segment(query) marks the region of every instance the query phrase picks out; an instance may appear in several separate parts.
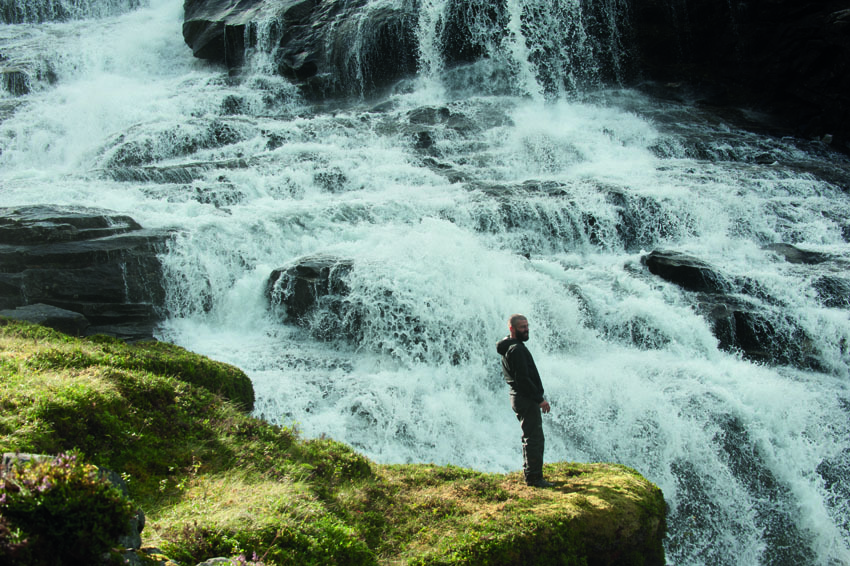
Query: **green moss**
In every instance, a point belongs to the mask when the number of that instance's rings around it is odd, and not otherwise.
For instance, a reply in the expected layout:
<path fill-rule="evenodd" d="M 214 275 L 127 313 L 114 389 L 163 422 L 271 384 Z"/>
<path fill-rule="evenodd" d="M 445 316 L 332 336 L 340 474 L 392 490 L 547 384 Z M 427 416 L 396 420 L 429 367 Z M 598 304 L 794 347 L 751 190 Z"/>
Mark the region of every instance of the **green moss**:
<path fill-rule="evenodd" d="M 416 465 L 378 466 L 343 443 L 326 438 L 302 439 L 295 429 L 270 425 L 243 412 L 254 400 L 249 380 L 238 370 L 166 344 L 129 345 L 108 338 L 74 339 L 27 324 L 0 320 L 0 451 L 54 453 L 76 449 L 90 462 L 128 476 L 131 495 L 146 513 L 145 543 L 162 549 L 183 565 L 193 564 L 215 556 L 257 555 L 267 564 L 636 564 L 663 564 L 664 506 L 660 490 L 629 468 L 612 465 L 554 464 L 545 471 L 557 488 L 542 490 L 525 487 L 517 474 L 487 474 L 454 466 Z"/>

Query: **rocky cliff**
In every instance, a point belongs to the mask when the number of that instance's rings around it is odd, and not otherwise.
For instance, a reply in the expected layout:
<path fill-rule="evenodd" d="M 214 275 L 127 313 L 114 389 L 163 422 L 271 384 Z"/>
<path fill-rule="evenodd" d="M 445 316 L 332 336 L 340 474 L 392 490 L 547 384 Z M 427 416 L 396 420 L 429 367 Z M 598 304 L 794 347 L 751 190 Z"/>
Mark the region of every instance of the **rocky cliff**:
<path fill-rule="evenodd" d="M 620 39 L 622 53 L 608 53 L 598 46 L 597 63 L 604 74 L 611 57 L 621 60 L 619 75 L 604 77 L 633 87 L 647 80 L 667 84 L 669 95 L 721 106 L 742 106 L 775 114 L 778 126 L 793 134 L 821 139 L 850 152 L 850 100 L 850 10 L 845 2 L 834 0 L 816 3 L 773 0 L 766 2 L 715 2 L 711 0 L 633 0 L 625 9 L 600 8 L 600 3 L 584 2 L 581 11 L 588 43 L 607 44 L 613 35 Z M 197 57 L 223 62 L 233 69 L 241 67 L 246 48 L 274 51 L 278 72 L 300 85 L 306 94 L 316 97 L 370 94 L 417 71 L 419 52 L 415 38 L 419 6 L 417 2 L 400 3 L 395 7 L 374 7 L 364 0 L 290 0 L 274 3 L 257 0 L 186 0 L 183 36 Z M 452 66 L 487 57 L 487 43 L 499 43 L 508 34 L 505 3 L 452 2 L 442 17 L 437 40 L 445 65 Z M 482 24 L 492 30 L 479 38 L 469 32 L 474 22 L 480 36 Z"/>
<path fill-rule="evenodd" d="M 684 86 L 691 89 L 690 95 L 715 106 L 740 105 L 775 113 L 792 133 L 825 139 L 844 151 L 850 150 L 850 96 L 850 9 L 847 2 L 833 0 L 804 3 L 788 0 L 774 0 L 759 2 L 718 2 L 710 0 L 689 0 L 674 3 L 667 0 L 642 0 L 632 2 L 632 27 L 639 55 L 639 65 L 644 76 L 659 81 L 679 83 L 679 90 L 684 94 Z"/>

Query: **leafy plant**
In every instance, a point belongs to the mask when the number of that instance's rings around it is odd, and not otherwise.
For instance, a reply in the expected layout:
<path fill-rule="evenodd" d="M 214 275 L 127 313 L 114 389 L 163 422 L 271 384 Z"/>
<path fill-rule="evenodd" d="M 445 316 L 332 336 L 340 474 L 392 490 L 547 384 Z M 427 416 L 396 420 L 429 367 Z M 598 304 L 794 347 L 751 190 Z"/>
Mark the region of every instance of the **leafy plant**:
<path fill-rule="evenodd" d="M 83 463 L 76 452 L 62 454 L 51 460 L 34 460 L 16 463 L 0 483 L 0 512 L 10 532 L 17 530 L 18 545 L 8 551 L 26 555 L 25 564 L 52 566 L 93 563 L 99 561 L 128 529 L 129 522 L 134 513 L 132 503 L 101 474 L 95 466 Z M 23 535 L 27 540 L 25 547 L 19 543 Z"/>

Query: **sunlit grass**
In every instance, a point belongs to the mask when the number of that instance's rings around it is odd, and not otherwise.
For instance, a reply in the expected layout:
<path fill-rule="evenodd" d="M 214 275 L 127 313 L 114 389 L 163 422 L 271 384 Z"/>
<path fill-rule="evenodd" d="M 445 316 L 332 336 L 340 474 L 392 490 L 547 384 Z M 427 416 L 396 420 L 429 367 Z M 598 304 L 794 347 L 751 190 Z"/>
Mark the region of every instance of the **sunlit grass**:
<path fill-rule="evenodd" d="M 244 412 L 254 399 L 242 371 L 166 344 L 129 345 L 107 338 L 73 339 L 36 326 L 0 319 L 0 452 L 56 453 L 77 448 L 89 462 L 117 471 L 127 478 L 131 496 L 148 517 L 143 544 L 159 548 L 180 564 L 193 564 L 215 556 L 257 556 L 266 564 L 657 564 L 663 555 L 664 503 L 659 489 L 628 468 L 605 464 L 549 464 L 544 472 L 556 488 L 540 490 L 523 485 L 519 474 L 489 474 L 457 467 L 429 465 L 377 465 L 345 445 L 327 438 L 303 439 L 295 429 L 270 425 Z"/>

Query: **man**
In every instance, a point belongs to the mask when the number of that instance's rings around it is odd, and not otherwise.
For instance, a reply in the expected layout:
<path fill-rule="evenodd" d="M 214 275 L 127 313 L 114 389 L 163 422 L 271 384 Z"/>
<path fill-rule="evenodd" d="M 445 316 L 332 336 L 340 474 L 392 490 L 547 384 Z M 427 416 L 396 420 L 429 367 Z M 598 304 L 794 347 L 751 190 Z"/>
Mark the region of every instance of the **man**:
<path fill-rule="evenodd" d="M 524 344 L 529 338 L 529 325 L 526 316 L 515 314 L 508 319 L 510 335 L 497 343 L 497 351 L 501 356 L 501 361 L 504 378 L 510 387 L 510 395 L 511 405 L 521 425 L 525 480 L 527 485 L 535 487 L 553 487 L 552 483 L 544 480 L 542 472 L 544 445 L 544 437 L 542 425 L 542 413 L 549 413 L 550 405 L 545 399 L 541 379 L 531 354 Z"/>

